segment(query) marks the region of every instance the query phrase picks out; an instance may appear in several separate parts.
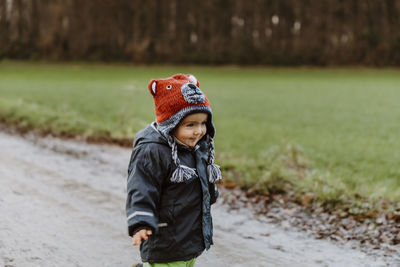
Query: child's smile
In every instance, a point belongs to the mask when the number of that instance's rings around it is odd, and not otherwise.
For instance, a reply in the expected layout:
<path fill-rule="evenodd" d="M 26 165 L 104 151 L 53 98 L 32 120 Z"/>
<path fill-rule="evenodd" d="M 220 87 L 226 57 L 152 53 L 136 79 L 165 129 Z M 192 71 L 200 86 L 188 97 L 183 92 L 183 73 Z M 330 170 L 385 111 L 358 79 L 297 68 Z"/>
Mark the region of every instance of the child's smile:
<path fill-rule="evenodd" d="M 181 142 L 193 148 L 201 138 L 205 135 L 207 130 L 207 126 L 208 114 L 206 113 L 195 113 L 187 116 L 180 122 L 178 126 L 174 132 L 174 136 Z"/>

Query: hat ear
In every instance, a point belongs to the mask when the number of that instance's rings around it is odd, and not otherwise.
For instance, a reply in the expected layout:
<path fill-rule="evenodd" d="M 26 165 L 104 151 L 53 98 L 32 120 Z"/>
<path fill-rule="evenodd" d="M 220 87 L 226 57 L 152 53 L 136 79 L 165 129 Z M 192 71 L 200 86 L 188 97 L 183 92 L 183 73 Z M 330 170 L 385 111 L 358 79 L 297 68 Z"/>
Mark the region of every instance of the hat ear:
<path fill-rule="evenodd" d="M 188 74 L 188 77 L 193 83 L 194 84 L 198 87 L 199 87 L 199 83 L 195 76 L 190 74 Z"/>
<path fill-rule="evenodd" d="M 156 89 L 157 81 L 155 80 L 151 80 L 148 86 L 149 88 L 150 93 L 154 96 L 156 95 Z"/>

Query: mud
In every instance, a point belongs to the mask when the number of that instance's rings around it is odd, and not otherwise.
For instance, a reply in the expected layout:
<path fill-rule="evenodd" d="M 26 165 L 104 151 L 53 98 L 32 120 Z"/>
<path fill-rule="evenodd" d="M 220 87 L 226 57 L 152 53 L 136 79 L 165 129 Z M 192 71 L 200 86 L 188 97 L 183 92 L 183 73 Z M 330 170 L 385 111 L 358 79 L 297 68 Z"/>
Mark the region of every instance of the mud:
<path fill-rule="evenodd" d="M 0 132 L 0 265 L 9 267 L 50 266 L 129 266 L 140 260 L 138 248 L 131 245 L 131 240 L 127 235 L 125 214 L 126 170 L 131 150 L 113 146 L 88 144 L 77 141 L 67 141 L 48 137 L 44 138 L 28 134 L 23 137 Z M 234 209 L 223 200 L 229 198 L 230 193 L 222 190 L 222 196 L 213 207 L 215 245 L 208 251 L 199 257 L 196 266 L 395 266 L 400 264 L 394 255 L 388 257 L 381 253 L 370 253 L 360 250 L 352 243 L 339 244 L 313 238 L 309 234 L 298 231 L 282 222 L 274 223 L 265 216 L 256 215 L 252 208 L 243 206 Z"/>

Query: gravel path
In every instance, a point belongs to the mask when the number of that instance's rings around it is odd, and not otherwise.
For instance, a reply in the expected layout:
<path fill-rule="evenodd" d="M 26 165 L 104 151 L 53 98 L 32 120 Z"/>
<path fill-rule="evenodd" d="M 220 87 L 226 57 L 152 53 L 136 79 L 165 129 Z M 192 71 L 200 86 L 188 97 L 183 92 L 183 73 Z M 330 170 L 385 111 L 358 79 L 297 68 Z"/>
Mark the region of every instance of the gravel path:
<path fill-rule="evenodd" d="M 29 134 L 23 138 L 0 131 L 0 262 L 4 267 L 57 266 L 129 266 L 140 260 L 137 246 L 133 248 L 126 232 L 125 203 L 126 170 L 131 150 L 105 145 L 91 145 L 76 141 L 67 141 L 51 138 L 39 138 Z M 221 199 L 213 207 L 215 245 L 198 259 L 196 266 L 359 266 L 390 266 L 386 258 L 368 255 L 363 252 L 353 249 L 351 244 L 340 246 L 326 240 L 313 239 L 305 234 L 273 224 L 254 214 L 250 209 L 244 208 L 232 210 Z"/>

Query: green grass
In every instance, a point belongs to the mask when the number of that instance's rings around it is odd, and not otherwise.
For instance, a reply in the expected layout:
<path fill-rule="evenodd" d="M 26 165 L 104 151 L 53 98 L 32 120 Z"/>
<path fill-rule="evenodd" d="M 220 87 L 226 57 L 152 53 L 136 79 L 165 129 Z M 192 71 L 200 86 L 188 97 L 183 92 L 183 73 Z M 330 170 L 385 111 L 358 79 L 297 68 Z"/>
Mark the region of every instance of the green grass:
<path fill-rule="evenodd" d="M 151 78 L 167 77 L 177 72 L 192 73 L 199 79 L 201 89 L 206 93 L 212 104 L 217 132 L 216 140 L 217 160 L 227 177 L 244 187 L 257 191 L 292 190 L 299 192 L 314 192 L 320 198 L 334 201 L 346 196 L 360 195 L 373 200 L 380 198 L 396 201 L 400 201 L 400 107 L 400 70 L 390 69 L 321 69 L 305 68 L 293 69 L 221 67 L 107 65 L 85 64 L 41 64 L 14 62 L 1 62 L 0 67 L 0 117 L 4 121 L 28 128 L 32 127 L 58 134 L 77 134 L 87 136 L 111 136 L 115 138 L 132 138 L 135 132 L 154 119 L 153 100 L 146 87 Z"/>

